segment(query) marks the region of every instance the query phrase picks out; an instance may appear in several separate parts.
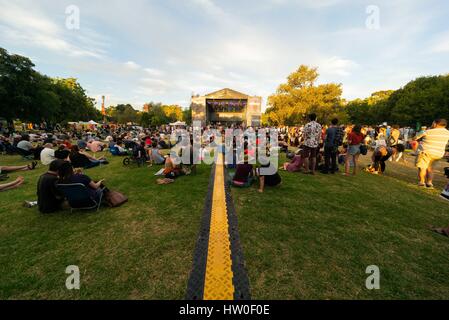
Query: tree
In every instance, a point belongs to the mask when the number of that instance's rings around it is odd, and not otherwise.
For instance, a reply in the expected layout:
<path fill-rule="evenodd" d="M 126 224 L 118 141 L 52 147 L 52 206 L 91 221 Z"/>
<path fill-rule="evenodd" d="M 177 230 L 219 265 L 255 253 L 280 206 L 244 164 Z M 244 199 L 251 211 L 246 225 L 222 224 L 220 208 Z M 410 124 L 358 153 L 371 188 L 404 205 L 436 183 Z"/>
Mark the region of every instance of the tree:
<path fill-rule="evenodd" d="M 390 111 L 389 100 L 391 96 L 394 92 L 392 89 L 388 91 L 381 91 L 373 93 L 370 97 L 363 100 L 359 99 L 354 100 L 349 102 L 345 108 L 351 122 L 355 124 L 360 124 L 377 125 L 384 122 L 390 118 Z"/>
<path fill-rule="evenodd" d="M 396 91 L 382 91 L 374 93 L 369 98 L 362 100 L 359 99 L 349 102 L 346 110 L 351 121 L 355 123 L 368 124 L 376 125 L 385 122 L 397 124 L 404 126 L 415 126 L 417 123 L 430 125 L 435 119 L 442 118 L 449 119 L 449 75 L 440 75 L 442 76 L 420 77 L 410 82 L 402 88 Z"/>
<path fill-rule="evenodd" d="M 0 48 L 0 114 L 9 121 L 11 121 L 20 115 L 25 118 L 32 109 L 32 97 L 34 89 L 34 85 L 37 81 L 38 73 L 34 71 L 34 64 L 28 58 L 17 55 L 9 55 L 5 49 Z"/>
<path fill-rule="evenodd" d="M 181 121 L 183 118 L 183 114 L 182 109 L 180 106 L 174 105 L 166 105 L 162 107 L 162 109 L 168 122 L 172 122 Z"/>
<path fill-rule="evenodd" d="M 43 121 L 56 123 L 55 122 L 87 120 L 99 120 L 101 117 L 100 113 L 95 107 L 95 100 L 88 97 L 85 91 L 75 78 L 63 79 L 52 79 L 34 70 L 34 64 L 28 58 L 17 55 L 11 55 L 4 49 L 0 47 L 0 115 L 10 121 L 14 119 L 19 119 L 37 123 Z"/>
<path fill-rule="evenodd" d="M 184 108 L 183 113 L 182 119 L 187 125 L 191 125 L 192 123 L 192 108 L 190 107 L 185 109 Z"/>
<path fill-rule="evenodd" d="M 128 104 L 120 104 L 114 107 L 109 107 L 106 111 L 107 114 L 110 119 L 111 120 L 120 124 L 134 123 L 138 123 L 141 122 L 141 116 L 139 116 L 138 111 L 133 108 L 132 105 Z"/>
<path fill-rule="evenodd" d="M 302 64 L 298 69 L 287 78 L 287 82 L 279 86 L 276 93 L 272 95 L 268 98 L 268 107 L 264 118 L 267 123 L 273 125 L 296 125 L 305 121 L 305 116 L 309 113 L 313 112 L 317 114 L 321 122 L 330 122 L 331 118 L 338 116 L 344 115 L 341 98 L 342 92 L 341 84 L 330 83 L 330 84 L 315 85 L 319 75 L 316 68 L 311 68 Z"/>

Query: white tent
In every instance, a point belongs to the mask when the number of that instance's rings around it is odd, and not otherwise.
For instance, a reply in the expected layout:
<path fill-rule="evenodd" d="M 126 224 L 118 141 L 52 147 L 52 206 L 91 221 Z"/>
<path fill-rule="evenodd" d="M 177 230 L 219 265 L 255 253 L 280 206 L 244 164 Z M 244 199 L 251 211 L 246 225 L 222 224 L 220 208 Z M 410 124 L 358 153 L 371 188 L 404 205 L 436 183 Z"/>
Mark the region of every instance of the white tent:
<path fill-rule="evenodd" d="M 92 120 L 87 123 L 90 125 L 99 125 L 99 124 Z"/>
<path fill-rule="evenodd" d="M 184 122 L 178 121 L 174 123 L 169 124 L 171 125 L 169 126 L 186 126 L 186 123 Z"/>

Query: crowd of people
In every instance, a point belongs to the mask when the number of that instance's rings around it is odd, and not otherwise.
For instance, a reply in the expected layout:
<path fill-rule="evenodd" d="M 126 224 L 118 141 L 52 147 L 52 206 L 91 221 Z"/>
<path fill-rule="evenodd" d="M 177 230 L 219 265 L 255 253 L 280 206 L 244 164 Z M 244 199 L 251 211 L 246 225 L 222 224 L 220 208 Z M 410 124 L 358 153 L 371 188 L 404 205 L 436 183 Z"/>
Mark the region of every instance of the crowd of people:
<path fill-rule="evenodd" d="M 132 128 L 121 126 L 110 128 L 106 126 L 93 130 L 58 130 L 51 133 L 46 132 L 25 134 L 3 133 L 0 137 L 0 152 L 4 154 L 17 154 L 33 162 L 23 166 L 0 166 L 0 180 L 6 181 L 10 172 L 34 170 L 40 161 L 41 165 L 48 167 L 48 171 L 40 177 L 37 188 L 38 200 L 34 204 L 38 205 L 41 212 L 53 212 L 60 209 L 65 197 L 56 189 L 58 184 L 81 184 L 85 186 L 94 200 L 99 200 L 106 189 L 103 180 L 93 181 L 84 171 L 99 166 L 108 165 L 107 154 L 112 157 L 128 157 L 137 163 L 152 166 L 160 166 L 158 184 L 171 184 L 179 177 L 189 175 L 197 169 L 193 157 L 188 165 L 174 160 L 172 156 L 174 149 L 180 158 L 187 150 L 192 154 L 193 139 L 172 141 L 172 133 L 178 129 L 166 126 L 154 129 Z M 284 127 L 275 129 L 278 135 L 278 150 L 285 152 L 290 161 L 283 164 L 281 170 L 314 175 L 318 172 L 325 174 L 335 174 L 340 171 L 345 176 L 357 175 L 359 170 L 359 156 L 368 154 L 371 150 L 371 164 L 363 169 L 372 174 L 381 174 L 385 172 L 389 161 L 405 160 L 404 153 L 406 149 L 410 149 L 416 158 L 419 180 L 418 187 L 433 188 L 433 164 L 448 155 L 446 148 L 449 140 L 449 133 L 446 120 L 442 119 L 437 120 L 429 127 L 416 132 L 410 128 L 402 128 L 385 124 L 377 127 L 354 125 L 340 125 L 338 119 L 333 119 L 330 125 L 320 125 L 315 114 L 311 114 L 308 121 L 304 126 L 291 128 Z M 237 163 L 226 164 L 230 171 L 229 182 L 236 188 L 247 188 L 258 181 L 258 191 L 263 193 L 266 187 L 275 187 L 281 185 L 283 179 L 277 170 L 267 170 L 272 164 L 258 165 L 249 163 L 250 151 L 245 144 L 245 158 Z M 25 179 L 21 176 L 14 181 L 0 185 L 0 192 L 20 187 Z M 207 145 L 215 138 L 211 136 L 204 141 L 200 141 L 201 149 L 198 156 L 201 161 L 207 151 Z M 217 125 L 211 127 L 224 132 L 225 127 Z M 444 191 L 442 196 L 449 201 L 449 191 Z M 172 150 L 171 156 L 166 152 Z M 257 135 L 258 129 L 253 129 Z"/>

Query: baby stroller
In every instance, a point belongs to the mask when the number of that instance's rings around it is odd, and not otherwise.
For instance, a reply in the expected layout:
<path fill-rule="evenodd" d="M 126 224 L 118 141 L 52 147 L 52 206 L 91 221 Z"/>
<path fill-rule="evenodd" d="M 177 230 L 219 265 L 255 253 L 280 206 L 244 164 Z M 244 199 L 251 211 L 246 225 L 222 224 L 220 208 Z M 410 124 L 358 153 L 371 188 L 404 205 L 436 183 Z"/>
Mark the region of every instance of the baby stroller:
<path fill-rule="evenodd" d="M 124 157 L 123 164 L 124 166 L 128 166 L 136 164 L 139 167 L 144 166 L 148 159 L 146 155 L 146 152 L 143 146 L 142 146 L 135 144 L 132 149 L 129 156 L 125 158 Z"/>

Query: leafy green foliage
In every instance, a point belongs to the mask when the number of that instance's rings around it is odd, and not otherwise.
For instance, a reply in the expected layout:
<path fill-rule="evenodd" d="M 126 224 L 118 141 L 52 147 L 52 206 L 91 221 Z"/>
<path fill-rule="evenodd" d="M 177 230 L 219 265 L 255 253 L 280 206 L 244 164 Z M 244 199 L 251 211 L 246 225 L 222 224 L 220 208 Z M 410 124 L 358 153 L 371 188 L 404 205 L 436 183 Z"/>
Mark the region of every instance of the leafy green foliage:
<path fill-rule="evenodd" d="M 20 119 L 25 121 L 36 122 L 46 121 L 53 123 L 71 121 L 80 121 L 97 120 L 101 118 L 100 112 L 95 107 L 94 99 L 88 97 L 85 91 L 75 78 L 63 79 L 53 79 L 41 74 L 33 69 L 35 66 L 30 59 L 17 55 L 10 54 L 4 49 L 0 47 L 0 115 L 10 121 L 14 119 Z"/>
<path fill-rule="evenodd" d="M 348 103 L 346 110 L 352 123 L 369 124 L 379 124 L 383 122 L 387 122 L 394 123 L 405 126 L 414 126 L 418 124 L 431 124 L 435 119 L 442 118 L 449 119 L 449 74 L 443 76 L 421 77 L 409 83 L 404 87 L 396 91 L 385 91 L 374 93 L 371 97 L 364 100 L 357 99 Z"/>
<path fill-rule="evenodd" d="M 342 91 L 341 84 L 334 84 L 334 83 L 318 85 L 315 84 L 319 76 L 316 68 L 312 68 L 302 65 L 288 77 L 287 82 L 279 86 L 276 93 L 268 98 L 268 108 L 264 117 L 264 122 L 273 125 L 296 125 L 303 122 L 306 115 L 313 112 L 319 116 L 321 122 L 329 122 L 334 117 L 343 118 L 345 115 L 342 108 L 341 99 Z"/>

